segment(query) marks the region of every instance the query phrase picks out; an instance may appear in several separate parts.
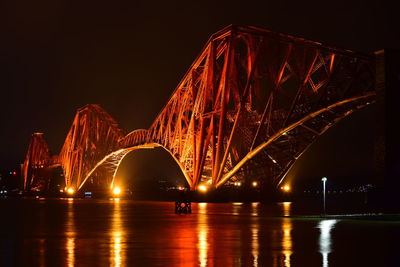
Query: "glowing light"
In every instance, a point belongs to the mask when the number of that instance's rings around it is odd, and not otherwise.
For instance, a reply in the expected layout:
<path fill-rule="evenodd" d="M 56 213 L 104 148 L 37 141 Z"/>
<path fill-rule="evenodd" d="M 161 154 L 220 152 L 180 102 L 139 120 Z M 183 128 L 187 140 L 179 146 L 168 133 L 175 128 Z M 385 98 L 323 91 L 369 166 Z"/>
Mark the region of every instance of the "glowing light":
<path fill-rule="evenodd" d="M 241 186 L 241 182 L 235 182 L 234 185 L 237 186 Z"/>
<path fill-rule="evenodd" d="M 253 187 L 257 187 L 258 185 L 257 181 L 253 181 L 252 184 Z"/>
<path fill-rule="evenodd" d="M 209 189 L 207 187 L 203 185 L 199 185 L 198 188 L 199 191 L 205 192 Z"/>
<path fill-rule="evenodd" d="M 118 187 L 114 187 L 113 192 L 114 195 L 117 196 L 121 194 L 121 189 Z"/>
<path fill-rule="evenodd" d="M 68 188 L 67 191 L 67 193 L 71 195 L 74 194 L 75 190 L 72 188 Z"/>
<path fill-rule="evenodd" d="M 282 186 L 281 189 L 286 192 L 289 192 L 291 189 L 289 185 L 284 185 L 286 186 Z"/>

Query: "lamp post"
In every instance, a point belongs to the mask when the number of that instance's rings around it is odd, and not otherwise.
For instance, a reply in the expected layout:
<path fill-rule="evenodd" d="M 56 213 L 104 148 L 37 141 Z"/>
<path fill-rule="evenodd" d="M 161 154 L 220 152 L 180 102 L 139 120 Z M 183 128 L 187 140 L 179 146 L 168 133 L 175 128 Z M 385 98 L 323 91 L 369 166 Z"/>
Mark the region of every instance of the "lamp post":
<path fill-rule="evenodd" d="M 323 184 L 323 216 L 327 215 L 326 214 L 326 203 L 325 198 L 326 184 L 327 178 L 325 177 L 324 176 L 321 180 Z"/>

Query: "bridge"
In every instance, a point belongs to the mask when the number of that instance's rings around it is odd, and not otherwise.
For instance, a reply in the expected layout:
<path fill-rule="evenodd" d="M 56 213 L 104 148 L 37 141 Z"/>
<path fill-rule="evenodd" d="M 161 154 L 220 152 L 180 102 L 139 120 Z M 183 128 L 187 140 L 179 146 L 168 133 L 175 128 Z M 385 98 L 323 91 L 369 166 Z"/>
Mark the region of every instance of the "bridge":
<path fill-rule="evenodd" d="M 114 188 L 118 183 L 116 172 L 121 161 L 129 152 L 139 149 L 163 148 L 172 156 L 182 171 L 191 190 L 196 190 L 201 185 L 215 188 L 251 177 L 259 177 L 272 185 L 279 186 L 292 165 L 316 139 L 343 118 L 376 101 L 374 60 L 372 56 L 332 47 L 315 42 L 255 27 L 232 25 L 212 35 L 149 128 L 136 130 L 128 133 L 119 126 L 117 122 L 98 105 L 87 105 L 78 110 L 59 154 L 52 156 L 42 133 L 33 133 L 22 169 L 25 190 L 43 190 L 48 180 L 39 173 L 44 168 L 60 166 L 63 171 L 66 188 L 77 191 L 91 184 L 105 188 Z"/>

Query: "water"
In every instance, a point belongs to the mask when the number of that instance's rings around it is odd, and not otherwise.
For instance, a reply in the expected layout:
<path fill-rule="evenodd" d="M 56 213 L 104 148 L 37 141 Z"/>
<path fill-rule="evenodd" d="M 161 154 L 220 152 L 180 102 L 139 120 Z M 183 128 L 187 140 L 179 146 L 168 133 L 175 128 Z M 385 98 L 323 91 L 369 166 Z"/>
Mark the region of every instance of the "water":
<path fill-rule="evenodd" d="M 1 199 L 0 204 L 1 217 L 0 224 L 0 266 L 221 266 L 225 267 L 232 266 L 400 266 L 398 257 L 400 234 L 400 222 L 320 219 L 316 218 L 288 218 L 283 216 L 304 213 L 304 208 L 296 204 L 288 203 L 267 204 L 251 203 L 193 203 L 193 214 L 173 214 L 174 204 L 166 202 L 140 202 L 128 200 L 60 199 Z"/>

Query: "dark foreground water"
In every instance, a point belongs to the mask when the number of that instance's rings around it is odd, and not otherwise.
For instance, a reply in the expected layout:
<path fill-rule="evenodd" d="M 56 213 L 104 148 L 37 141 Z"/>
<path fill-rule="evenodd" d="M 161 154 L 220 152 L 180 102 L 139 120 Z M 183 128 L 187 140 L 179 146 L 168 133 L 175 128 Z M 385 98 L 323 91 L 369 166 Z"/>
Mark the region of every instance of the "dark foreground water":
<path fill-rule="evenodd" d="M 0 199 L 0 266 L 220 266 L 224 267 L 233 266 L 400 266 L 400 222 L 390 221 L 342 220 L 297 217 L 291 218 L 281 216 L 305 214 L 305 210 L 300 206 L 289 202 L 273 204 L 245 203 L 193 203 L 193 214 L 177 215 L 173 212 L 174 204 L 165 202 L 138 202 L 129 200 L 57 199 Z"/>

